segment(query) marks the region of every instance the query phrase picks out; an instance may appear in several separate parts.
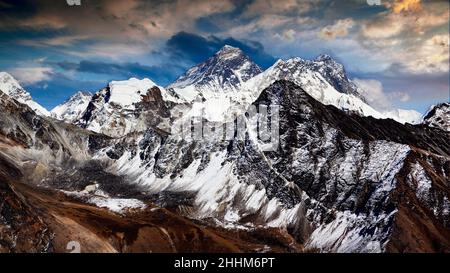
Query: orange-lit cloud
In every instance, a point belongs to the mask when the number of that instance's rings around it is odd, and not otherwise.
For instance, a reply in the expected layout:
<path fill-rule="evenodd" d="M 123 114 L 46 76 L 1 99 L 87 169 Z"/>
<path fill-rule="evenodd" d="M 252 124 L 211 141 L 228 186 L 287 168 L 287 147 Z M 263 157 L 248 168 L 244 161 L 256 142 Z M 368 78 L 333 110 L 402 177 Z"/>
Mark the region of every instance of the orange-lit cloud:
<path fill-rule="evenodd" d="M 394 13 L 409 12 L 414 12 L 418 11 L 422 9 L 421 0 L 395 0 L 393 4 L 392 5 L 392 9 Z"/>
<path fill-rule="evenodd" d="M 320 37 L 326 39 L 334 39 L 340 37 L 344 37 L 348 35 L 349 31 L 355 24 L 355 23 L 352 19 L 348 18 L 347 19 L 343 19 L 336 21 L 333 25 L 329 25 L 325 27 L 320 31 L 319 36 Z"/>

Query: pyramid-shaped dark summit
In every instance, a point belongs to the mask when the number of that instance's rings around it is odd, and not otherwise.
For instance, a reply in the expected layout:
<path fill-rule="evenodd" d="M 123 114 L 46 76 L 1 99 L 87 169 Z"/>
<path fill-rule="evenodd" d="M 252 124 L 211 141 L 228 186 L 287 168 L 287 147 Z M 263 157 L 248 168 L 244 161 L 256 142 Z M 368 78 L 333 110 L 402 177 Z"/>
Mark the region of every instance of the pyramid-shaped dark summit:
<path fill-rule="evenodd" d="M 204 62 L 195 66 L 188 70 L 185 74 L 178 78 L 175 82 L 168 86 L 168 88 L 184 88 L 187 86 L 194 86 L 199 89 L 207 88 L 219 91 L 224 90 L 235 90 L 239 88 L 242 83 L 257 75 L 262 72 L 261 68 L 248 57 L 241 49 L 227 45 L 226 45 L 211 57 Z"/>

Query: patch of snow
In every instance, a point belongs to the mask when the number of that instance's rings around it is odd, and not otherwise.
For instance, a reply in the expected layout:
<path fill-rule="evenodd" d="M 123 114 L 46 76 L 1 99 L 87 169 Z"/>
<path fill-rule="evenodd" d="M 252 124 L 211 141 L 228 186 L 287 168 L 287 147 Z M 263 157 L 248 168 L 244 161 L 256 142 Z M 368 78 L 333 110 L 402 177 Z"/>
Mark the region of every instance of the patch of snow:
<path fill-rule="evenodd" d="M 398 122 L 403 124 L 407 123 L 412 124 L 416 124 L 420 123 L 423 115 L 421 113 L 414 110 L 396 109 L 393 110 L 384 112 L 382 113 L 388 118 L 390 118 Z"/>
<path fill-rule="evenodd" d="M 141 210 L 147 208 L 146 204 L 139 200 L 135 199 L 127 199 L 111 198 L 107 198 L 94 196 L 94 197 L 89 198 L 87 202 L 91 204 L 95 205 L 98 207 L 105 208 L 111 211 L 121 214 L 126 212 L 130 210 Z"/>
<path fill-rule="evenodd" d="M 375 227 L 381 222 L 386 223 L 396 213 L 394 212 L 389 215 L 369 216 L 358 216 L 348 211 L 343 212 L 338 212 L 335 219 L 330 223 L 322 225 L 316 229 L 315 229 L 306 245 L 307 249 L 317 249 L 321 251 L 344 253 L 379 253 L 383 251 L 387 242 L 388 241 L 380 241 L 380 230 Z M 373 233 L 365 232 L 364 231 L 369 228 L 374 229 Z M 372 222 L 371 226 L 367 225 Z"/>
<path fill-rule="evenodd" d="M 79 192 L 75 192 L 61 191 L 65 194 L 80 199 L 89 204 L 91 204 L 101 208 L 105 208 L 113 212 L 121 214 L 125 213 L 131 210 L 142 210 L 148 207 L 144 202 L 137 199 L 131 199 L 113 198 L 108 196 L 104 193 L 100 191 L 100 195 L 96 190 L 95 194 L 89 193 L 85 191 Z"/>
<path fill-rule="evenodd" d="M 134 78 L 124 81 L 112 81 L 109 85 L 111 94 L 109 102 L 126 107 L 132 106 L 133 104 L 141 101 L 142 95 L 146 95 L 147 91 L 157 85 L 149 79 L 145 78 L 146 79 L 141 80 Z"/>
<path fill-rule="evenodd" d="M 432 186 L 432 183 L 429 177 L 426 173 L 423 167 L 417 162 L 415 164 L 411 166 L 411 171 L 409 175 L 408 176 L 408 181 L 411 187 L 416 188 L 416 196 L 421 200 L 425 201 L 429 199 L 430 190 Z M 413 185 L 413 181 L 415 181 L 417 185 Z"/>

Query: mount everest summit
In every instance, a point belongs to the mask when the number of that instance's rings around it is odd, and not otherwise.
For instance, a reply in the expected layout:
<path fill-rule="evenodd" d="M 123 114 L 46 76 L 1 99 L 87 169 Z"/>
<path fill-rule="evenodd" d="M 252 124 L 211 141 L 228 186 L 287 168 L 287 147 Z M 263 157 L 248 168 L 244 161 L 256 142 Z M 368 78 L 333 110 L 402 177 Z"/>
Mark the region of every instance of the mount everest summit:
<path fill-rule="evenodd" d="M 227 45 L 208 60 L 192 68 L 166 88 L 148 79 L 115 80 L 94 94 L 77 93 L 65 103 L 48 112 L 32 100 L 30 95 L 7 73 L 0 74 L 0 183 L 1 206 L 0 229 L 5 242 L 0 244 L 0 252 L 58 252 L 64 250 L 66 236 L 76 236 L 91 252 L 181 252 L 186 251 L 237 252 L 450 252 L 450 154 L 448 122 L 450 116 L 448 102 L 434 106 L 420 122 L 412 111 L 396 110 L 391 113 L 379 112 L 369 105 L 358 88 L 346 75 L 344 67 L 325 54 L 312 61 L 296 58 L 278 61 L 264 72 L 239 49 Z M 260 111 L 253 117 L 247 114 L 249 108 L 276 106 L 278 123 L 268 126 L 279 134 L 279 142 L 274 150 L 264 150 L 255 128 L 265 126 Z M 180 138 L 176 130 L 205 123 L 213 124 L 217 128 L 243 123 L 243 133 L 233 127 L 231 139 L 207 137 L 206 131 L 199 132 L 204 138 Z M 27 236 L 38 239 L 26 241 L 19 239 Z"/>

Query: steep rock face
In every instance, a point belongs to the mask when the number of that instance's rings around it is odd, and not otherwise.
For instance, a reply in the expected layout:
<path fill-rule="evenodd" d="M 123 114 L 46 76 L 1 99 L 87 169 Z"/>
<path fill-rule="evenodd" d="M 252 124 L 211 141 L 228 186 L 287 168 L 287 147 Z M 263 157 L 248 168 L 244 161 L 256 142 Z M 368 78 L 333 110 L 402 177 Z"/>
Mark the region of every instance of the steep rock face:
<path fill-rule="evenodd" d="M 220 96 L 224 93 L 239 91 L 243 83 L 263 71 L 247 56 L 239 49 L 229 46 L 225 46 L 205 62 L 193 67 L 173 83 L 166 88 L 172 89 L 182 98 L 188 101 L 192 101 L 199 96 L 204 99 L 208 99 L 216 96 Z"/>
<path fill-rule="evenodd" d="M 323 105 L 294 83 L 278 80 L 260 94 L 254 105 L 279 105 L 279 149 L 269 152 L 262 149 L 264 143 L 255 136 L 255 117 L 243 115 L 241 120 L 246 126 L 244 132 L 233 132 L 231 139 L 219 139 L 205 131 L 200 139 L 179 137 L 176 126 L 180 120 L 195 126 L 200 120 L 186 121 L 186 115 L 174 116 L 173 107 L 167 104 L 158 87 L 153 87 L 131 104 L 135 111 L 143 113 L 149 111 L 152 117 L 146 128 L 114 139 L 38 116 L 27 106 L 16 102 L 6 95 L 0 96 L 1 115 L 0 154 L 4 160 L 3 166 L 16 166 L 24 176 L 27 183 L 63 190 L 90 206 L 94 205 L 116 210 L 118 205 L 134 206 L 140 200 L 151 202 L 208 225 L 253 230 L 261 227 L 287 230 L 297 243 L 311 250 L 338 252 L 425 251 L 449 251 L 449 206 L 450 148 L 448 144 L 448 132 L 426 126 L 402 125 L 391 120 L 380 120 L 347 113 L 332 106 Z M 219 122 L 209 122 L 209 125 L 224 126 Z M 172 126 L 162 129 L 169 119 Z M 118 249 L 113 246 L 105 245 L 110 250 Z M 104 98 L 111 95 L 105 89 Z M 296 251 L 293 247 L 284 250 Z M 184 110 L 192 111 L 188 105 Z"/>
<path fill-rule="evenodd" d="M 133 78 L 129 80 L 117 82 L 111 82 L 107 88 L 101 90 L 94 95 L 80 118 L 74 123 L 82 127 L 87 129 L 114 137 L 120 137 L 132 132 L 138 132 L 143 130 L 153 124 L 160 123 L 160 119 L 168 119 L 167 107 L 172 101 L 176 99 L 163 89 L 148 79 L 140 80 Z M 153 122 L 153 118 L 159 119 Z"/>
<path fill-rule="evenodd" d="M 318 56 L 315 60 L 311 61 L 304 61 L 305 65 L 304 64 L 305 68 L 315 71 L 321 74 L 338 92 L 356 96 L 362 100 L 365 101 L 364 97 L 360 95 L 355 84 L 349 80 L 346 72 L 343 65 L 335 61 L 331 56 L 324 54 Z"/>
<path fill-rule="evenodd" d="M 4 159 L 0 152 L 0 253 L 18 253 L 22 252 L 35 253 L 47 252 L 52 250 L 51 242 L 52 234 L 37 213 L 33 211 L 23 199 L 15 193 L 9 182 L 9 177 L 20 178 L 22 175 L 19 169 Z"/>
<path fill-rule="evenodd" d="M 450 131 L 450 103 L 442 103 L 432 107 L 430 111 L 425 115 L 423 119 L 423 123 L 429 126 L 442 129 L 443 130 Z"/>
<path fill-rule="evenodd" d="M 450 165 L 447 157 L 443 157 L 416 149 L 412 149 L 415 151 L 409 155 L 402 169 L 398 175 L 398 182 L 396 190 L 392 193 L 392 198 L 397 205 L 398 210 L 395 217 L 392 232 L 391 239 L 386 247 L 386 251 L 393 252 L 449 252 L 450 225 L 449 216 L 449 171 Z"/>
<path fill-rule="evenodd" d="M 262 251 L 261 244 L 249 246 L 249 242 L 233 241 L 229 232 L 221 233 L 220 228 L 239 229 L 261 236 L 259 229 L 274 229 L 269 234 L 283 241 L 282 246 L 269 244 L 265 251 L 298 251 L 304 247 L 309 251 L 350 252 L 379 252 L 450 251 L 449 218 L 450 159 L 449 132 L 425 125 L 403 125 L 391 120 L 382 120 L 355 114 L 347 108 L 343 111 L 331 105 L 325 105 L 313 95 L 325 96 L 330 89 L 340 96 L 354 96 L 337 92 L 319 72 L 308 71 L 309 77 L 299 76 L 301 86 L 289 81 L 277 81 L 278 77 L 292 77 L 292 71 L 279 68 L 264 90 L 247 92 L 252 99 L 246 103 L 232 102 L 241 107 L 228 119 L 203 118 L 212 98 L 189 104 L 146 79 L 114 82 L 94 95 L 78 125 L 107 134 L 103 135 L 37 115 L 31 108 L 0 92 L 0 171 L 7 183 L 0 190 L 7 198 L 13 213 L 3 213 L 4 223 L 21 222 L 37 228 L 25 231 L 42 239 L 43 244 L 32 243 L 37 251 L 49 251 L 47 226 L 55 233 L 54 248 L 61 251 L 65 232 L 62 227 L 69 226 L 71 231 L 81 230 L 83 243 L 95 238 L 90 248 L 105 251 L 124 251 L 143 248 L 149 241 L 144 238 L 135 241 L 133 234 L 143 232 L 151 238 L 167 238 L 150 249 L 162 251 L 189 249 L 181 239 L 190 234 L 207 234 L 213 238 L 211 247 L 198 243 L 198 249 L 233 251 Z M 279 106 L 278 121 L 268 126 L 279 132 L 279 146 L 270 152 L 262 148 L 268 144 L 259 139 L 255 129 L 262 126 L 261 116 L 248 116 L 242 108 L 250 104 Z M 243 132 L 232 127 L 230 139 L 219 138 L 219 130 L 202 130 L 196 139 L 192 126 L 212 126 L 216 127 L 243 124 Z M 1 225 L 8 237 L 6 251 L 16 242 L 12 235 L 17 231 Z M 209 227 L 203 228 L 157 207 L 162 207 Z M 98 223 L 104 220 L 111 232 L 100 236 Z M 26 193 L 34 210 L 19 197 Z M 27 183 L 27 187 L 20 186 L 14 179 Z M 176 229 L 182 224 L 188 227 L 187 231 Z M 158 229 L 143 229 L 143 223 Z M 116 231 L 124 234 L 126 239 L 118 237 Z M 49 213 L 36 216 L 34 211 Z M 164 223 L 161 219 L 171 219 L 170 223 Z M 123 216 L 113 217 L 111 211 Z M 41 192 L 45 187 L 50 192 Z"/>
<path fill-rule="evenodd" d="M 121 153 L 112 169 L 119 174 L 129 177 L 152 193 L 180 196 L 170 202 L 191 217 L 199 219 L 214 219 L 213 223 L 232 227 L 238 225 L 249 228 L 259 225 L 287 228 L 299 241 L 310 249 L 338 252 L 376 252 L 389 250 L 390 242 L 401 242 L 402 247 L 397 246 L 399 251 L 412 251 L 416 248 L 413 241 L 398 236 L 397 231 L 406 225 L 399 218 L 410 217 L 402 211 L 408 200 L 397 194 L 405 184 L 411 196 L 419 194 L 420 190 L 413 184 L 419 179 L 411 164 L 428 169 L 430 177 L 436 177 L 437 185 L 431 179 L 425 191 L 427 198 L 414 200 L 429 215 L 425 225 L 430 225 L 437 231 L 430 236 L 418 228 L 414 238 L 441 242 L 428 250 L 449 249 L 448 228 L 449 147 L 447 133 L 423 126 L 402 125 L 391 120 L 380 120 L 347 114 L 332 106 L 325 106 L 314 99 L 293 83 L 280 80 L 262 92 L 255 104 L 280 105 L 280 148 L 273 152 L 264 152 L 251 131 L 227 141 L 206 137 L 198 141 L 177 138 L 173 133 L 166 134 L 151 129 L 138 138 L 139 145 Z M 435 163 L 431 167 L 421 160 L 410 161 L 420 157 Z M 252 128 L 252 119 L 246 121 L 248 128 Z"/>
<path fill-rule="evenodd" d="M 334 73 L 326 72 L 331 70 L 333 66 L 324 65 L 322 61 L 307 61 L 300 58 L 294 58 L 287 60 L 280 60 L 267 70 L 248 81 L 244 87 L 248 90 L 255 90 L 254 92 L 258 94 L 275 82 L 279 80 L 286 80 L 291 81 L 302 87 L 307 93 L 317 100 L 326 105 L 333 105 L 345 111 L 354 112 L 362 116 L 371 116 L 377 118 L 386 118 L 385 116 L 371 107 L 361 99 L 360 95 L 355 95 L 353 90 L 356 88 L 353 83 L 349 82 L 344 74 L 341 75 L 338 68 L 342 65 L 338 65 L 333 61 L 336 65 L 338 70 Z M 332 85 L 333 83 L 341 88 L 348 87 L 348 91 L 340 89 L 338 90 Z M 324 74 L 328 79 L 323 76 Z"/>
<path fill-rule="evenodd" d="M 26 149 L 33 149 L 37 151 L 48 151 L 57 157 L 60 156 L 67 158 L 76 158 L 84 161 L 89 153 L 87 148 L 90 144 L 89 141 L 92 136 L 99 136 L 93 132 L 81 129 L 73 125 L 62 122 L 51 118 L 38 115 L 27 105 L 23 104 L 0 92 L 0 110 L 5 114 L 0 117 L 0 135 L 5 143 L 15 143 L 16 145 Z"/>
<path fill-rule="evenodd" d="M 34 101 L 29 93 L 23 89 L 17 81 L 9 74 L 5 72 L 0 72 L 0 91 L 21 103 L 28 105 L 32 109 L 42 116 L 49 116 L 50 114 L 46 109 Z"/>
<path fill-rule="evenodd" d="M 291 181 L 316 201 L 329 212 L 334 210 L 332 218 L 319 218 L 322 224 L 312 233 L 308 243 L 310 247 L 335 251 L 360 251 L 383 250 L 390 243 L 403 245 L 403 250 L 413 251 L 415 242 L 398 238 L 398 234 L 392 231 L 399 229 L 400 221 L 417 221 L 413 206 L 408 213 L 403 213 L 409 200 L 400 194 L 404 188 L 411 196 L 422 195 L 418 200 L 414 200 L 421 208 L 419 213 L 425 213 L 430 221 L 424 221 L 436 231 L 434 239 L 429 239 L 430 235 L 419 227 L 425 225 L 422 221 L 415 230 L 415 240 L 440 241 L 438 246 L 427 248 L 436 251 L 449 248 L 448 205 L 449 207 L 449 147 L 445 140 L 449 135 L 436 130 L 429 130 L 423 127 L 402 126 L 392 121 L 384 121 L 352 115 L 348 116 L 341 112 L 307 98 L 308 96 L 290 83 L 280 82 L 263 92 L 259 100 L 265 103 L 276 101 L 281 104 L 285 111 L 281 110 L 281 139 L 288 140 L 281 144 L 281 154 L 276 153 L 268 156 L 274 164 L 272 165 L 287 181 Z M 310 213 L 317 219 L 319 208 Z M 417 186 L 413 181 L 421 181 L 425 186 Z M 410 187 L 405 189 L 403 184 L 405 179 Z M 417 168 L 423 171 L 424 178 L 417 172 Z"/>
<path fill-rule="evenodd" d="M 0 252 L 68 252 L 71 241 L 80 244 L 82 252 L 258 252 L 270 250 L 275 252 L 300 251 L 302 246 L 296 243 L 288 233 L 282 230 L 262 227 L 249 232 L 204 226 L 151 203 L 156 203 L 174 210 L 181 201 L 175 194 L 161 192 L 157 194 L 149 193 L 148 189 L 135 184 L 129 177 L 125 177 L 113 171 L 114 167 L 111 163 L 127 151 L 134 151 L 140 132 L 123 138 L 115 139 L 36 115 L 31 108 L 12 99 L 0 92 L 0 111 L 5 114 L 0 117 Z M 164 103 L 158 89 L 152 89 L 143 98 L 142 103 L 156 105 Z M 150 149 L 154 143 L 147 137 L 139 142 L 140 146 Z M 164 134 L 162 130 L 152 129 L 159 134 Z M 145 153 L 138 155 L 145 159 Z"/>
<path fill-rule="evenodd" d="M 68 123 L 72 123 L 81 118 L 83 113 L 87 108 L 92 97 L 92 94 L 88 92 L 77 92 L 76 94 L 70 97 L 67 101 L 51 110 L 51 116 L 59 120 L 62 120 Z"/>
<path fill-rule="evenodd" d="M 279 60 L 271 67 L 262 73 L 254 77 L 244 84 L 244 90 L 252 90 L 256 96 L 263 90 L 278 80 L 286 80 L 291 81 L 299 85 L 311 96 L 322 103 L 328 105 L 332 105 L 344 111 L 357 113 L 362 116 L 369 116 L 380 119 L 392 119 L 398 122 L 403 123 L 417 124 L 421 117 L 421 114 L 414 110 L 394 109 L 387 111 L 378 111 L 367 102 L 360 87 L 356 85 L 348 78 L 343 65 L 337 62 L 328 55 L 321 55 L 314 60 L 305 60 L 298 57 L 286 60 Z"/>

